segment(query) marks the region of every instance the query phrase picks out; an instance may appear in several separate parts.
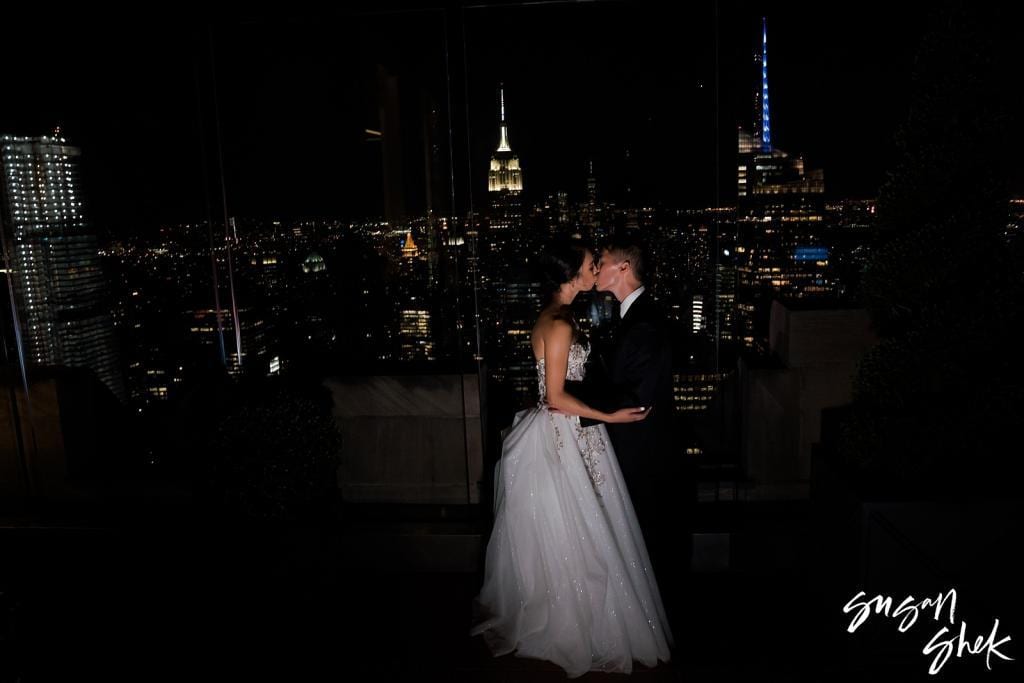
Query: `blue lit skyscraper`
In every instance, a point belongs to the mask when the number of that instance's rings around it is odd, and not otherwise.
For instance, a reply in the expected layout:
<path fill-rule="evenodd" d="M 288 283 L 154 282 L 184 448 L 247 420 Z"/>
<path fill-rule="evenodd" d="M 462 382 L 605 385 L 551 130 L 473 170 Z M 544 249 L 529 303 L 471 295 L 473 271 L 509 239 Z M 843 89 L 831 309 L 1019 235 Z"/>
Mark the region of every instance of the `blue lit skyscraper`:
<path fill-rule="evenodd" d="M 34 137 L 0 136 L 0 171 L 4 175 L 0 187 L 0 204 L 19 320 L 24 340 L 25 360 L 28 365 L 58 365 L 91 369 L 122 402 L 126 396 L 116 348 L 112 318 L 106 300 L 107 288 L 100 265 L 97 240 L 83 213 L 79 176 L 80 149 L 67 145 L 58 128 L 52 136 Z"/>
<path fill-rule="evenodd" d="M 821 169 L 807 170 L 802 157 L 790 155 L 772 144 L 770 122 L 767 58 L 767 22 L 762 18 L 760 49 L 753 57 L 758 73 L 754 91 L 754 125 L 752 135 L 740 128 L 738 137 L 737 178 L 736 306 L 739 338 L 747 348 L 767 349 L 767 315 L 773 299 L 794 300 L 832 298 L 836 292 L 836 284 L 830 268 L 829 251 L 824 243 L 824 178 Z"/>
<path fill-rule="evenodd" d="M 769 107 L 768 73 L 767 60 L 767 37 L 766 18 L 762 18 L 762 49 L 760 62 L 761 68 L 761 99 L 760 114 L 758 125 L 763 150 L 767 151 L 771 151 L 771 133 Z"/>

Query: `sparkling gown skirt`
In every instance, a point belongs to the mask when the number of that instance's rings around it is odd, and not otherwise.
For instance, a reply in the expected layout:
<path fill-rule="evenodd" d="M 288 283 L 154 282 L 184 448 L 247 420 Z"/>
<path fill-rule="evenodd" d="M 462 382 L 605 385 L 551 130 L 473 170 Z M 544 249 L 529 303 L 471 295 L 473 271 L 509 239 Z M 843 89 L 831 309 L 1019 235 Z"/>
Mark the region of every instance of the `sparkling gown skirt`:
<path fill-rule="evenodd" d="M 672 636 L 637 518 L 604 424 L 581 430 L 578 418 L 553 413 L 542 406 L 520 411 L 504 436 L 502 456 L 494 474 L 494 526 L 486 551 L 484 583 L 473 604 L 475 621 L 470 635 L 482 634 L 494 656 L 515 652 L 516 656 L 548 660 L 563 668 L 572 679 L 592 670 L 631 673 L 634 659 L 649 667 L 669 659 Z"/>

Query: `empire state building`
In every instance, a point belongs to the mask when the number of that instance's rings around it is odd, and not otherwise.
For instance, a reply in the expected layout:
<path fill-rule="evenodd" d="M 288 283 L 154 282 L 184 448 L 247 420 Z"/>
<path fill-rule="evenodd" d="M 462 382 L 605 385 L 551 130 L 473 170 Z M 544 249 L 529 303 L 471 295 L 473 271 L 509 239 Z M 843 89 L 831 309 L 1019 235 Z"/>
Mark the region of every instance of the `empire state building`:
<path fill-rule="evenodd" d="M 488 245 L 492 254 L 500 257 L 511 256 L 510 249 L 514 251 L 522 237 L 523 217 L 521 196 L 523 188 L 522 171 L 518 157 L 512 152 L 509 142 L 508 129 L 505 112 L 504 91 L 503 86 L 499 89 L 500 133 L 498 147 L 491 157 L 488 176 L 489 220 L 489 234 Z"/>

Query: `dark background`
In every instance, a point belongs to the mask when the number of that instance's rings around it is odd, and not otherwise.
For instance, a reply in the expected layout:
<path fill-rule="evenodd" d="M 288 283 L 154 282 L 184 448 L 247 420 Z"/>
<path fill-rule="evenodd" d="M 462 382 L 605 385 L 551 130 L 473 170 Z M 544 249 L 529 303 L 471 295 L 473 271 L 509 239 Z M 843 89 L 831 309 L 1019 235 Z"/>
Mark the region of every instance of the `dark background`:
<path fill-rule="evenodd" d="M 759 42 L 761 14 L 768 16 L 770 97 L 774 144 L 825 170 L 829 197 L 873 197 L 894 157 L 893 130 L 905 116 L 912 55 L 928 16 L 924 8 L 897 3 L 857 3 L 843 7 L 811 3 L 705 3 L 679 10 L 654 3 L 589 3 L 424 10 L 396 4 L 315 12 L 298 7 L 276 12 L 179 9 L 146 10 L 132 15 L 77 10 L 47 17 L 34 10 L 17 10 L 8 19 L 26 30 L 5 31 L 5 51 L 10 57 L 0 116 L 0 132 L 36 136 L 60 124 L 70 142 L 82 147 L 88 211 L 100 231 L 135 235 L 165 223 L 197 221 L 205 217 L 200 130 L 205 125 L 208 173 L 219 192 L 211 83 L 216 73 L 230 215 L 355 217 L 383 215 L 380 177 L 363 130 L 376 127 L 375 68 L 381 62 L 399 76 L 408 154 L 406 192 L 410 214 L 423 210 L 418 101 L 424 92 L 440 107 L 442 179 L 448 191 L 448 153 L 455 155 L 456 209 L 468 208 L 466 140 L 471 140 L 474 200 L 483 198 L 487 158 L 497 143 L 497 83 L 505 81 L 511 145 L 522 161 L 529 200 L 560 189 L 581 196 L 587 159 L 592 158 L 602 194 L 621 199 L 628 181 L 638 201 L 686 207 L 712 205 L 716 199 L 716 139 L 721 203 L 732 201 L 736 124 L 750 126 L 755 68 L 751 57 Z M 716 118 L 715 81 L 721 88 Z M 468 139 L 464 102 L 469 95 Z"/>

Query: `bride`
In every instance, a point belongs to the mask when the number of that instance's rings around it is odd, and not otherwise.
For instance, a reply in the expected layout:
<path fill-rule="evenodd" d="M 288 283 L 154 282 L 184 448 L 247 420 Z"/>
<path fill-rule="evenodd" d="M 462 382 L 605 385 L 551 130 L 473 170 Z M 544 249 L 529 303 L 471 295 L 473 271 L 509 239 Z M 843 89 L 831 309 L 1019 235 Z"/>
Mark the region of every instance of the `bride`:
<path fill-rule="evenodd" d="M 484 581 L 480 594 L 473 600 L 474 622 L 470 635 L 482 634 L 494 657 L 506 654 L 552 661 L 574 678 L 591 670 L 631 673 L 634 659 L 651 668 L 668 659 L 673 641 L 641 531 L 604 424 L 582 429 L 579 415 L 607 422 L 639 421 L 647 417 L 643 408 L 625 408 L 609 414 L 591 408 L 564 391 L 564 380 L 581 380 L 590 347 L 568 309 L 577 294 L 593 288 L 597 270 L 592 252 L 575 241 L 554 249 L 540 259 L 547 285 L 542 311 L 532 331 L 531 342 L 536 361 L 540 400 L 537 406 L 517 413 L 503 440 L 503 453 L 495 471 L 494 526 L 486 551 Z"/>

